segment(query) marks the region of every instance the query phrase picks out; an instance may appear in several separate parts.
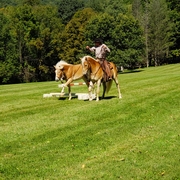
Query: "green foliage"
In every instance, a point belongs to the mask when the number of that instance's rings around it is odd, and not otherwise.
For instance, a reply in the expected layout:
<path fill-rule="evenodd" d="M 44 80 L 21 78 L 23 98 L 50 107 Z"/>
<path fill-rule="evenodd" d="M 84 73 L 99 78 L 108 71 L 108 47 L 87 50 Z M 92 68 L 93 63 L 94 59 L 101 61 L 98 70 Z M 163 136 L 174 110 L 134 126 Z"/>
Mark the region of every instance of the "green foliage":
<path fill-rule="evenodd" d="M 37 61 L 39 69 L 37 69 L 37 74 L 39 74 L 42 76 L 38 77 L 42 79 L 40 80 L 45 80 L 50 79 L 54 74 L 54 70 L 52 70 L 52 66 L 57 63 L 58 60 L 59 62 L 59 55 L 61 43 L 61 38 L 60 40 L 61 33 L 64 27 L 62 24 L 61 19 L 58 18 L 57 8 L 53 7 L 46 5 L 48 6 L 39 6 L 33 9 L 33 11 L 36 17 L 37 28 L 36 33 L 38 35 L 31 39 L 29 43 L 29 47 L 31 51 L 32 55 L 32 59 L 38 60 Z M 48 69 L 50 71 L 44 71 L 44 69 Z M 45 68 L 41 68 L 42 66 L 47 67 Z"/>
<path fill-rule="evenodd" d="M 0 80 L 3 84 L 8 83 L 15 83 L 19 82 L 19 78 L 18 80 L 19 74 L 19 68 L 20 68 L 18 63 L 12 59 L 13 60 L 9 59 L 5 61 L 0 63 Z"/>
<path fill-rule="evenodd" d="M 170 19 L 170 13 L 168 9 L 167 4 L 165 0 L 150 0 L 152 1 L 146 0 L 143 1 L 139 0 L 134 0 L 133 5 L 133 13 L 134 15 L 139 21 L 144 30 L 145 44 L 146 57 L 147 68 L 149 65 L 154 65 L 156 66 L 164 63 L 165 61 L 169 56 L 169 50 L 171 46 L 172 48 L 173 42 L 173 30 L 172 30 L 174 25 L 172 21 Z"/>
<path fill-rule="evenodd" d="M 60 0 L 59 3 L 58 8 L 59 16 L 62 20 L 64 24 L 66 24 L 70 21 L 72 17 L 76 12 L 84 7 L 84 4 L 82 0 Z"/>
<path fill-rule="evenodd" d="M 89 41 L 89 43 L 93 41 L 95 37 L 101 37 L 108 46 L 110 47 L 111 51 L 110 55 L 109 55 L 108 59 L 114 62 L 119 65 L 128 66 L 132 68 L 134 68 L 141 61 L 141 57 L 143 53 L 143 45 L 144 47 L 142 36 L 142 30 L 141 30 L 137 20 L 135 20 L 132 16 L 128 16 L 121 14 L 120 14 L 116 17 L 110 16 L 109 14 L 105 13 L 92 18 L 89 22 L 86 28 L 86 36 Z"/>
<path fill-rule="evenodd" d="M 151 4 L 150 2 L 149 17 L 150 17 L 149 24 L 149 47 L 152 58 L 154 65 L 159 65 L 162 63 L 161 62 L 168 53 L 169 48 L 172 44 L 173 43 L 169 40 L 172 34 L 171 28 L 172 30 L 172 24 L 169 19 L 167 6 L 165 0 L 152 0 Z"/>
<path fill-rule="evenodd" d="M 24 0 L 22 1 L 23 5 L 28 5 L 32 6 L 39 5 L 41 1 L 42 0 Z"/>
<path fill-rule="evenodd" d="M 142 31 L 137 20 L 135 20 L 132 16 L 128 16 L 120 14 L 116 20 L 115 25 L 112 36 L 112 43 L 114 46 L 115 53 L 118 52 L 119 58 L 118 58 L 120 62 L 119 64 L 128 66 L 132 68 L 136 67 L 136 65 L 139 65 L 142 60 L 144 45 L 142 35 Z M 113 60 L 117 63 L 119 62 L 117 60 Z"/>
<path fill-rule="evenodd" d="M 171 51 L 173 56 L 175 57 L 179 57 L 180 53 L 179 54 L 180 48 L 180 4 L 178 0 L 167 0 L 169 7 L 171 11 L 170 12 L 170 16 L 171 20 L 174 24 L 172 31 L 173 31 L 173 34 L 171 38 L 174 40 L 174 46 L 171 47 Z"/>
<path fill-rule="evenodd" d="M 92 8 L 94 11 L 99 12 L 104 12 L 105 8 L 108 6 L 109 2 L 109 0 L 102 0 L 104 1 L 100 0 L 86 0 L 85 2 L 85 6 L 88 7 Z"/>
<path fill-rule="evenodd" d="M 62 59 L 69 62 L 70 63 L 75 63 L 79 62 L 79 58 L 81 57 L 83 46 L 85 40 L 84 33 L 86 25 L 91 17 L 95 15 L 95 12 L 90 8 L 86 8 L 84 9 L 79 11 L 75 14 L 71 20 L 66 26 L 63 33 L 62 34 L 62 52 L 60 55 Z"/>
<path fill-rule="evenodd" d="M 111 15 L 115 17 L 119 15 L 118 14 L 122 13 L 123 14 L 127 14 L 129 11 L 129 5 L 125 3 L 124 4 L 124 0 L 112 0 L 114 1 L 109 1 L 108 5 L 103 8 L 105 8 L 105 12 L 106 12 Z"/>
<path fill-rule="evenodd" d="M 105 13 L 101 13 L 97 15 L 92 17 L 85 28 L 86 28 L 86 30 L 85 34 L 86 38 L 89 43 L 93 43 L 91 42 L 94 41 L 95 38 L 100 37 L 102 38 L 104 42 L 107 42 L 111 37 L 111 33 L 114 28 L 114 24 L 113 22 L 115 21 L 114 17 L 109 15 L 110 14 Z"/>
<path fill-rule="evenodd" d="M 11 5 L 17 5 L 18 4 L 18 0 L 1 0 L 0 3 L 0 8 L 3 7 L 5 7 Z"/>
<path fill-rule="evenodd" d="M 64 28 L 61 21 L 58 16 L 58 10 L 53 6 L 45 5 L 47 6 L 33 6 L 26 4 L 22 6 L 9 7 L 2 11 L 2 16 L 7 18 L 7 23 L 4 17 L 4 22 L 2 22 L 1 35 L 1 41 L 2 45 L 0 51 L 0 55 L 4 56 L 4 61 L 16 63 L 18 65 L 19 73 L 16 79 L 19 79 L 18 82 L 40 81 L 45 80 L 50 80 L 54 75 L 53 65 L 59 61 L 60 43 L 60 36 L 61 32 Z M 7 46 L 12 46 L 11 48 L 7 48 Z M 6 13 L 8 16 L 6 17 Z M 6 77 L 3 78 L 7 79 Z"/>
<path fill-rule="evenodd" d="M 178 12 L 180 12 L 180 5 L 179 0 L 166 0 L 168 3 L 170 9 L 175 10 Z"/>
<path fill-rule="evenodd" d="M 94 46 L 92 42 L 95 37 L 101 37 L 111 50 L 108 59 L 120 65 L 132 68 L 142 65 L 146 62 L 147 66 L 152 65 L 158 65 L 169 62 L 174 62 L 167 59 L 172 56 L 178 63 L 180 44 L 180 14 L 179 2 L 175 0 L 161 0 L 156 1 L 152 0 L 59 0 L 5 0 L 1 0 L 0 5 L 0 62 L 1 70 L 6 71 L 11 65 L 13 73 L 8 73 L 2 72 L 0 76 L 0 83 L 22 82 L 41 81 L 54 79 L 54 72 L 53 65 L 57 63 L 61 58 L 71 63 L 79 63 L 79 58 L 89 53 L 85 49 L 86 45 Z M 139 23 L 132 17 L 132 13 Z"/>
<path fill-rule="evenodd" d="M 16 50 L 14 45 L 16 42 L 13 36 L 12 35 L 10 28 L 11 28 L 11 23 L 7 16 L 2 12 L 0 12 L 0 20 L 1 18 L 0 25 L 0 73 L 0 82 L 3 83 L 17 82 L 18 80 L 17 76 L 19 75 L 19 65 L 17 62 L 17 57 Z"/>

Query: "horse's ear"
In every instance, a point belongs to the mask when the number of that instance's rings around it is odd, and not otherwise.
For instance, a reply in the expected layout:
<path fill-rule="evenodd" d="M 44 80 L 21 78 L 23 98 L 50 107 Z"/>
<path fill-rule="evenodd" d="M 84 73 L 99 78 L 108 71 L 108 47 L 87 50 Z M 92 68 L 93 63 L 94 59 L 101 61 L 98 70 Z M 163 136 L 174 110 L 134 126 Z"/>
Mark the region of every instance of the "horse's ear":
<path fill-rule="evenodd" d="M 55 70 L 56 68 L 56 66 L 54 65 Z"/>

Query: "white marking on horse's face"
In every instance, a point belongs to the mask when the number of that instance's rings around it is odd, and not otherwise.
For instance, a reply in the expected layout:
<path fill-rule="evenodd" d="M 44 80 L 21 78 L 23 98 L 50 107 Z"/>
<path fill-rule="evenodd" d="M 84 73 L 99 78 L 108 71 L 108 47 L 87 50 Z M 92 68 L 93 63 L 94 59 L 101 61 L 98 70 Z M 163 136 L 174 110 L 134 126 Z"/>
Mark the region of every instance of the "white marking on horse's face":
<path fill-rule="evenodd" d="M 86 58 L 87 57 L 83 57 L 81 60 L 82 64 L 83 74 L 87 74 L 89 66 Z"/>
<path fill-rule="evenodd" d="M 55 71 L 55 81 L 59 81 L 59 78 L 57 76 L 57 68 Z"/>
<path fill-rule="evenodd" d="M 61 70 L 56 68 L 55 71 L 55 81 L 59 81 L 62 77 L 62 75 L 63 75 Z"/>

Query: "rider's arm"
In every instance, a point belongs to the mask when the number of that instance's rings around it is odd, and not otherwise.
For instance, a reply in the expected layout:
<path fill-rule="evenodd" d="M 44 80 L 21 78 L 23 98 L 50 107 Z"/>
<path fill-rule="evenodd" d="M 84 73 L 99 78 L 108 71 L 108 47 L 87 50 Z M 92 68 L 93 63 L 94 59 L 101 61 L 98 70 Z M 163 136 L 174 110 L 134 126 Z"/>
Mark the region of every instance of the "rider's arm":
<path fill-rule="evenodd" d="M 110 49 L 104 44 L 102 45 L 104 49 L 106 52 L 110 52 Z"/>
<path fill-rule="evenodd" d="M 88 46 L 86 46 L 86 50 L 87 49 L 92 52 L 95 52 L 96 47 L 95 49 L 95 47 L 91 47 L 91 48 Z"/>

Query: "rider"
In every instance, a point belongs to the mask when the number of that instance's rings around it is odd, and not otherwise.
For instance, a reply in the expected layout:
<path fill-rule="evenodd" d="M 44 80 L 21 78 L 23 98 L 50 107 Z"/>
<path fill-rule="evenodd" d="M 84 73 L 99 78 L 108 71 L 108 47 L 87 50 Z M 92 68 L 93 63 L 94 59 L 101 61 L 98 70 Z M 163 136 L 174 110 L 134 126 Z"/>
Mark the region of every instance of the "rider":
<path fill-rule="evenodd" d="M 86 46 L 86 49 L 90 51 L 95 53 L 95 56 L 96 58 L 99 62 L 102 68 L 105 73 L 105 75 L 104 80 L 107 81 L 112 79 L 111 71 L 110 66 L 107 60 L 106 61 L 106 56 L 108 52 L 109 54 L 110 50 L 104 43 L 103 45 L 102 39 L 98 38 L 97 38 L 94 40 L 95 46 L 90 48 L 89 46 Z"/>

